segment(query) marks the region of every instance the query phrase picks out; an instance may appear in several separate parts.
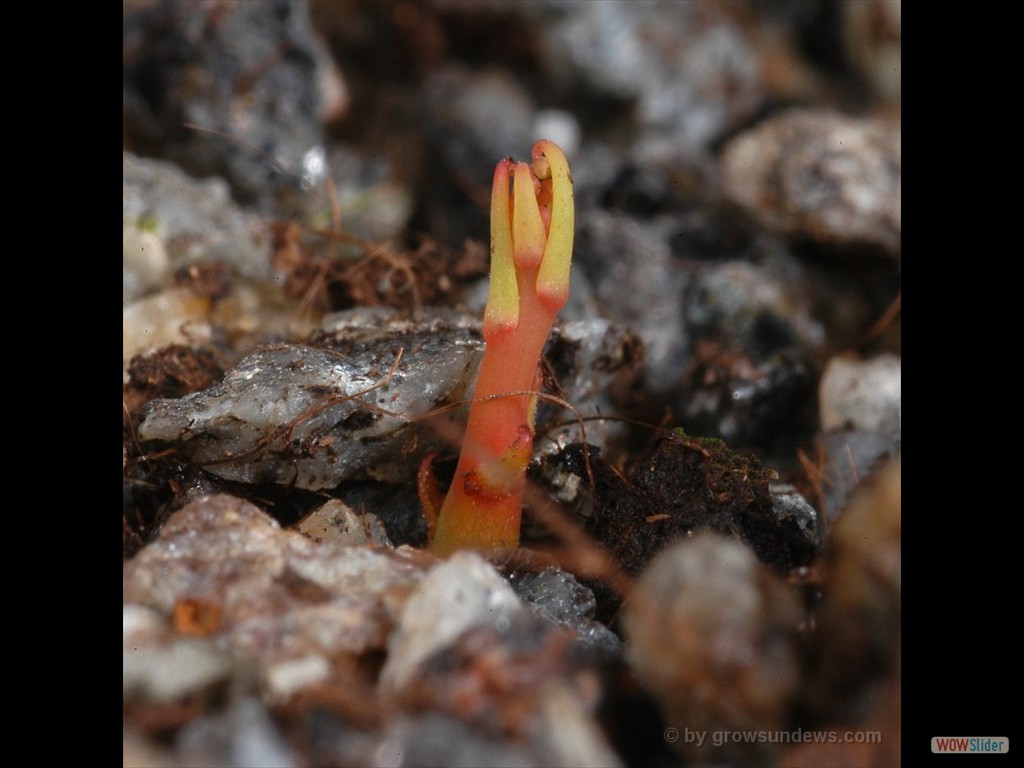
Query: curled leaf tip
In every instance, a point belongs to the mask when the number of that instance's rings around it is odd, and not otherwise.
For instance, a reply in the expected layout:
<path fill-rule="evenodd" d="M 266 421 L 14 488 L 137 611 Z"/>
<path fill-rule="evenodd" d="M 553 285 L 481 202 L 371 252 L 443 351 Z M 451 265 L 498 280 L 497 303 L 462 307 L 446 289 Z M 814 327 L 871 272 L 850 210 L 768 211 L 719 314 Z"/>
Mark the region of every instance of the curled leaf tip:
<path fill-rule="evenodd" d="M 551 180 L 550 222 L 544 253 L 537 279 L 537 296 L 555 312 L 564 305 L 568 297 L 569 279 L 574 233 L 574 207 L 572 181 L 568 163 L 562 150 L 550 140 L 540 140 L 533 147 L 534 172 L 539 177 L 542 172 Z"/>

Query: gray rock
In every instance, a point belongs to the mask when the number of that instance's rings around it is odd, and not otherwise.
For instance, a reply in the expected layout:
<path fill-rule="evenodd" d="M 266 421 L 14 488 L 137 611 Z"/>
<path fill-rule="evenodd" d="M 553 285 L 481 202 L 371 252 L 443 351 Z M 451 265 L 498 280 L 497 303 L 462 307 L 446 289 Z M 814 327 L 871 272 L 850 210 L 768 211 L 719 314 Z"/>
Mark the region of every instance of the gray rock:
<path fill-rule="evenodd" d="M 581 135 L 581 128 L 578 120 L 571 112 L 557 109 L 541 109 L 535 114 L 533 126 L 533 136 L 534 140 L 548 139 L 560 147 L 567 157 L 575 157 L 580 147 Z"/>
<path fill-rule="evenodd" d="M 228 496 L 205 497 L 186 506 L 167 520 L 157 540 L 149 544 L 125 565 L 123 595 L 125 602 L 147 605 L 170 617 L 178 600 L 185 597 L 215 596 L 222 613 L 230 614 L 236 605 L 243 606 L 250 600 L 259 600 L 261 591 L 285 572 L 287 547 L 277 522 L 251 504 Z M 228 568 L 244 577 L 237 579 L 231 578 Z M 221 564 L 221 568 L 209 568 L 216 564 Z"/>
<path fill-rule="evenodd" d="M 858 485 L 886 460 L 901 454 L 901 359 L 891 353 L 864 360 L 841 356 L 830 359 L 819 385 L 820 433 L 817 440 L 822 462 L 822 496 L 826 520 L 833 521 Z"/>
<path fill-rule="evenodd" d="M 197 177 L 218 175 L 228 180 L 237 200 L 275 211 L 299 202 L 307 189 L 323 179 L 322 147 L 320 69 L 328 60 L 311 30 L 307 3 L 276 0 L 256 3 L 199 5 L 162 2 L 129 5 L 124 15 L 124 114 L 126 139 L 143 154 L 166 157 Z"/>
<path fill-rule="evenodd" d="M 769 487 L 772 498 L 772 511 L 775 519 L 781 526 L 792 521 L 805 534 L 807 542 L 814 550 L 820 550 L 822 543 L 822 532 L 819 514 L 815 509 L 792 485 L 783 483 L 771 483 Z"/>
<path fill-rule="evenodd" d="M 527 747 L 481 733 L 456 718 L 439 714 L 427 714 L 419 717 L 398 717 L 391 720 L 380 743 L 373 753 L 372 768 L 413 768 L 417 766 L 445 765 L 454 768 L 539 768 L 539 764 L 533 759 Z"/>
<path fill-rule="evenodd" d="M 583 708 L 579 699 L 563 684 L 549 683 L 541 695 L 536 711 L 530 713 L 529 738 L 519 739 L 499 736 L 487 729 L 475 728 L 455 717 L 434 713 L 414 717 L 400 716 L 390 721 L 381 741 L 374 751 L 373 768 L 396 768 L 443 765 L 455 768 L 576 768 L 581 765 L 590 768 L 618 768 L 623 764 L 609 747 L 594 720 Z"/>
<path fill-rule="evenodd" d="M 809 675 L 809 701 L 815 712 L 826 722 L 864 722 L 867 716 L 878 704 L 880 691 L 900 679 L 902 588 L 901 462 L 898 458 L 887 462 L 861 484 L 830 530 L 825 552 L 820 564 L 822 598 L 817 610 L 817 630 L 815 664 Z"/>
<path fill-rule="evenodd" d="M 534 139 L 533 129 L 536 107 L 526 89 L 512 74 L 500 69 L 471 70 L 459 63 L 438 68 L 425 82 L 422 112 L 430 144 L 428 151 L 440 160 L 425 169 L 424 204 L 443 227 L 436 235 L 447 243 L 462 243 L 468 238 L 486 240 L 489 229 L 487 213 L 495 163 L 506 156 L 527 159 Z M 467 194 L 467 185 L 477 186 L 482 193 L 478 200 Z"/>
<path fill-rule="evenodd" d="M 798 601 L 778 576 L 761 566 L 751 550 L 733 539 L 704 531 L 661 552 L 642 573 L 625 608 L 624 624 L 627 638 L 627 654 L 641 682 L 657 697 L 672 727 L 706 735 L 724 731 L 751 730 L 772 731 L 784 728 L 801 680 L 795 640 L 801 617 Z M 674 745 L 689 764 L 760 764 L 773 747 L 740 743 L 714 744 L 707 737 L 702 745 L 682 738 Z"/>
<path fill-rule="evenodd" d="M 843 27 L 843 37 L 847 58 L 864 79 L 877 97 L 898 106 L 900 102 L 902 77 L 901 64 L 901 3 L 888 0 L 868 0 L 864 2 L 845 3 L 841 8 Z"/>
<path fill-rule="evenodd" d="M 238 275 L 259 282 L 266 282 L 273 277 L 270 259 L 270 237 L 264 219 L 244 211 L 232 200 L 226 183 L 219 179 L 197 180 L 187 175 L 178 167 L 165 161 L 141 158 L 123 151 L 122 165 L 123 183 L 123 227 L 126 240 L 134 243 L 147 237 L 156 239 L 166 254 L 167 265 L 161 268 L 158 280 L 149 276 L 153 265 L 138 256 L 139 246 L 130 249 L 126 241 L 123 265 L 125 288 L 124 302 L 137 298 L 147 289 L 162 287 L 162 281 L 175 269 L 193 262 L 222 260 Z M 153 259 L 153 247 L 144 252 Z"/>
<path fill-rule="evenodd" d="M 901 359 L 895 355 L 886 354 L 865 360 L 841 356 L 832 358 L 826 367 L 819 386 L 819 406 L 821 430 L 826 431 L 852 429 L 879 433 L 898 448 L 901 440 Z"/>
<path fill-rule="evenodd" d="M 820 457 L 820 483 L 824 518 L 827 523 L 832 523 L 844 508 L 860 484 L 889 459 L 899 457 L 899 447 L 884 435 L 873 431 L 841 429 L 820 434 L 817 441 Z"/>
<path fill-rule="evenodd" d="M 533 140 L 533 118 L 536 109 L 527 92 L 510 74 L 498 69 L 477 72 L 458 66 L 449 66 L 433 74 L 426 84 L 428 114 L 447 166 L 472 178 L 483 178 L 489 184 L 496 160 L 508 156 L 526 157 Z"/>
<path fill-rule="evenodd" d="M 901 131 L 899 123 L 880 119 L 858 119 L 823 110 L 797 109 L 779 115 L 734 138 L 725 148 L 722 158 L 723 190 L 729 198 L 752 213 L 766 227 L 781 234 L 837 246 L 867 245 L 895 255 L 901 250 Z"/>
<path fill-rule="evenodd" d="M 311 654 L 306 656 L 286 659 L 270 663 L 263 671 L 263 684 L 266 697 L 272 701 L 286 702 L 293 696 L 306 688 L 327 682 L 331 676 L 332 669 L 329 661 L 323 655 Z"/>
<path fill-rule="evenodd" d="M 127 382 L 130 362 L 134 356 L 172 345 L 198 345 L 207 344 L 212 340 L 213 330 L 209 321 L 210 302 L 195 295 L 188 287 L 166 289 L 137 300 L 123 308 L 123 350 L 122 369 L 123 381 Z"/>
<path fill-rule="evenodd" d="M 295 532 L 281 530 L 276 521 L 246 501 L 223 495 L 200 498 L 170 516 L 158 536 L 123 567 L 123 602 L 155 611 L 165 622 L 172 619 L 182 634 L 215 642 L 214 648 L 268 680 L 270 690 L 282 692 L 318 679 L 319 657 L 333 670 L 332 659 L 383 648 L 405 600 L 426 570 L 414 557 L 365 547 L 318 544 Z M 132 632 L 134 653 L 150 653 L 152 665 L 148 675 L 168 674 L 158 655 L 162 647 L 160 634 Z"/>
<path fill-rule="evenodd" d="M 779 433 L 792 430 L 796 415 L 807 405 L 813 393 L 815 371 L 812 356 L 824 341 L 824 328 L 815 318 L 800 268 L 789 255 L 777 252 L 760 264 L 731 260 L 695 271 L 685 301 L 685 322 L 694 344 L 688 368 L 675 404 L 687 429 L 698 434 L 719 437 L 735 447 L 769 448 Z"/>
<path fill-rule="evenodd" d="M 198 693 L 229 677 L 232 670 L 231 658 L 208 641 L 179 635 L 171 630 L 165 619 L 157 611 L 135 604 L 124 604 L 123 609 L 123 696 L 127 701 L 138 698 L 161 702 L 173 702 Z"/>
<path fill-rule="evenodd" d="M 336 317 L 317 341 L 318 346 L 284 345 L 261 348 L 243 358 L 218 386 L 177 400 L 156 400 L 147 405 L 138 428 L 143 441 L 160 440 L 176 446 L 184 457 L 227 479 L 250 483 L 269 482 L 311 489 L 332 488 L 344 480 L 374 474 L 378 479 L 409 480 L 416 470 L 407 448 L 416 437 L 414 421 L 437 407 L 466 397 L 483 347 L 477 334 L 440 316 L 426 325 L 393 321 L 392 313 L 361 312 Z"/>
<path fill-rule="evenodd" d="M 389 697 L 407 712 L 451 712 L 464 723 L 472 723 L 474 733 L 493 743 L 492 754 L 505 754 L 509 748 L 521 747 L 533 766 L 618 765 L 592 715 L 599 701 L 599 679 L 593 670 L 580 665 L 578 648 L 566 642 L 566 632 L 523 610 L 508 616 L 508 621 L 471 627 L 422 661 L 402 688 Z M 406 745 L 409 764 L 463 764 L 477 739 L 470 738 L 442 746 L 448 755 L 413 758 L 419 751 L 419 744 Z M 484 758 L 484 764 L 491 764 L 493 758 Z"/>
<path fill-rule="evenodd" d="M 578 265 L 594 288 L 596 312 L 634 331 L 645 344 L 643 386 L 667 404 L 692 433 L 721 437 L 737 447 L 769 449 L 779 433 L 789 429 L 814 392 L 814 356 L 825 341 L 825 327 L 817 315 L 811 276 L 778 238 L 748 232 L 749 227 L 737 227 L 712 200 L 715 171 L 697 154 L 650 141 L 602 172 L 600 156 L 583 168 L 580 197 L 599 207 L 581 215 L 576 250 Z"/>
<path fill-rule="evenodd" d="M 507 627 L 516 616 L 521 616 L 525 611 L 523 604 L 509 585 L 488 562 L 475 553 L 462 551 L 454 554 L 446 561 L 434 567 L 405 604 L 398 626 L 388 642 L 389 654 L 381 673 L 380 683 L 384 690 L 394 691 L 410 680 L 419 665 L 434 653 L 452 644 L 466 630 L 478 626 Z"/>
<path fill-rule="evenodd" d="M 522 574 L 512 580 L 512 584 L 519 596 L 544 617 L 559 624 L 568 626 L 576 623 L 583 619 L 592 619 L 596 608 L 596 601 L 592 591 L 579 583 L 572 574 L 555 568 L 549 568 L 538 572 Z"/>
<path fill-rule="evenodd" d="M 404 171 L 397 166 L 394 158 L 377 156 L 367 157 L 349 146 L 340 146 L 332 149 L 328 159 L 328 171 L 334 182 L 331 204 L 336 207 L 341 231 L 370 242 L 383 242 L 397 239 L 410 216 L 415 203 L 407 186 L 400 181 Z"/>
<path fill-rule="evenodd" d="M 702 146 L 753 111 L 764 97 L 755 52 L 726 14 L 712 6 L 658 0 L 642 3 L 587 2 L 563 3 L 537 12 L 547 43 L 547 52 L 554 72 L 577 86 L 608 98 L 634 102 L 636 119 L 643 129 L 667 135 L 687 144 Z"/>
<path fill-rule="evenodd" d="M 293 755 L 288 744 L 276 727 L 263 703 L 253 697 L 236 700 L 230 711 L 232 739 L 232 751 L 235 764 L 241 768 L 245 766 L 263 766 L 267 768 L 290 768 L 300 766 L 299 758 Z"/>
<path fill-rule="evenodd" d="M 545 766 L 557 766 L 561 768 L 572 768 L 583 765 L 592 768 L 622 768 L 623 762 L 609 746 L 602 730 L 580 696 L 567 685 L 555 683 L 545 686 L 539 708 L 543 726 L 539 729 L 538 740 L 542 758 L 538 764 Z"/>
<path fill-rule="evenodd" d="M 393 546 L 388 538 L 386 530 L 377 516 L 368 512 L 362 515 L 357 514 L 352 508 L 340 500 L 332 499 L 306 516 L 297 526 L 298 531 L 319 543 L 326 541 L 348 546 L 357 545 Z"/>
<path fill-rule="evenodd" d="M 147 231 L 134 222 L 125 221 L 123 225 L 123 286 L 122 301 L 124 306 L 145 294 L 164 286 L 171 273 L 170 262 L 162 241 L 154 232 Z"/>
<path fill-rule="evenodd" d="M 148 739 L 136 728 L 126 722 L 123 727 L 123 766 L 147 766 L 147 768 L 180 768 L 181 763 L 166 746 L 157 744 L 154 740 Z"/>
<path fill-rule="evenodd" d="M 584 439 L 595 444 L 605 444 L 625 432 L 624 425 L 612 421 L 590 420 L 580 425 L 576 417 L 612 416 L 626 404 L 644 363 L 645 348 L 638 336 L 628 329 L 601 317 L 563 323 L 555 327 L 544 352 L 544 357 L 557 379 L 558 386 L 575 412 L 550 401 L 540 400 L 537 413 L 538 439 L 540 451 Z M 553 422 L 565 425 L 545 430 L 545 425 Z"/>
<path fill-rule="evenodd" d="M 598 603 L 591 589 L 578 582 L 572 574 L 557 568 L 550 568 L 537 572 L 510 575 L 510 582 L 518 595 L 535 613 L 546 620 L 572 631 L 585 646 L 617 653 L 622 645 L 619 639 L 607 626 L 593 620 Z"/>
<path fill-rule="evenodd" d="M 806 282 L 795 259 L 787 254 L 779 253 L 759 264 L 736 260 L 731 260 L 697 271 L 687 293 L 685 314 L 688 327 L 694 336 L 712 339 L 728 339 L 734 348 L 743 350 L 755 358 L 760 358 L 787 347 L 800 346 L 810 350 L 819 347 L 824 341 L 824 328 L 814 316 L 811 298 L 804 291 Z"/>
<path fill-rule="evenodd" d="M 722 439 L 737 449 L 771 450 L 781 436 L 791 436 L 799 421 L 797 417 L 813 395 L 813 368 L 807 356 L 793 349 L 788 349 L 755 361 L 742 351 L 712 344 L 699 346 L 681 387 L 677 401 L 681 421 L 693 432 Z"/>
<path fill-rule="evenodd" d="M 218 765 L 227 768 L 297 768 L 302 762 L 292 751 L 262 702 L 253 697 L 239 696 L 231 699 L 226 711 L 198 719 L 181 730 L 176 739 L 175 745 L 178 758 L 186 765 Z"/>
<path fill-rule="evenodd" d="M 682 299 L 690 276 L 675 263 L 662 233 L 628 216 L 599 211 L 594 211 L 578 223 L 575 254 L 593 287 L 596 298 L 606 317 L 631 329 L 642 339 L 645 350 L 645 381 L 653 391 L 662 391 L 675 387 L 685 368 L 687 346 Z"/>
<path fill-rule="evenodd" d="M 247 355 L 215 387 L 175 400 L 155 400 L 145 406 L 139 426 L 139 439 L 174 444 L 184 457 L 227 479 L 250 483 L 269 482 L 311 489 L 331 488 L 346 480 L 369 478 L 391 482 L 410 482 L 425 450 L 442 439 L 419 423 L 436 408 L 469 400 L 484 347 L 476 318 L 436 311 L 421 322 L 405 320 L 393 309 L 357 309 L 328 316 L 310 343 L 263 347 Z M 554 330 L 546 351 L 566 399 L 582 417 L 613 413 L 632 385 L 644 357 L 639 340 L 622 328 L 602 319 L 563 325 Z M 537 427 L 553 422 L 573 422 L 573 412 L 544 401 Z M 573 423 L 544 433 L 547 445 L 580 434 Z M 616 431 L 613 425 L 592 422 L 587 425 L 588 436 L 606 437 Z M 464 407 L 449 414 L 453 419 L 465 414 Z"/>

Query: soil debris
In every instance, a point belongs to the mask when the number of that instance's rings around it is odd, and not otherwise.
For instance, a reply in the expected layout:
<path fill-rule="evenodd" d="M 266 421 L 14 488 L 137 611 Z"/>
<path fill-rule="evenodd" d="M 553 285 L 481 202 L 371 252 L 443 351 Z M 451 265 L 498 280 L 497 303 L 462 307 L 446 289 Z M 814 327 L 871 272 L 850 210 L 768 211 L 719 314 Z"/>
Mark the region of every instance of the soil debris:
<path fill-rule="evenodd" d="M 721 440 L 689 437 L 679 429 L 660 438 L 649 458 L 638 465 L 627 477 L 602 459 L 598 449 L 578 444 L 567 446 L 559 457 L 573 473 L 588 481 L 585 453 L 589 449 L 589 470 L 594 477 L 593 508 L 583 520 L 586 530 L 613 554 L 629 573 L 638 573 L 665 545 L 705 528 L 735 537 L 748 544 L 764 563 L 783 573 L 811 562 L 818 549 L 818 534 L 813 508 L 777 505 L 771 490 L 776 472 L 763 466 L 755 457 L 734 453 Z"/>

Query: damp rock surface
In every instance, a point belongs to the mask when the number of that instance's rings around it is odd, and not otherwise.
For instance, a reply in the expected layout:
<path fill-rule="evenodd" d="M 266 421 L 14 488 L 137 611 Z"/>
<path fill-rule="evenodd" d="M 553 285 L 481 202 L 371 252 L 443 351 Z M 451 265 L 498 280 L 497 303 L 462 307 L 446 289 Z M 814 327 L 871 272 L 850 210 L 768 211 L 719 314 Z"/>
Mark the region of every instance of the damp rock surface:
<path fill-rule="evenodd" d="M 430 416 L 461 418 L 466 408 L 450 409 L 471 399 L 475 373 L 484 348 L 475 319 L 455 313 L 437 313 L 421 322 L 405 320 L 395 311 L 354 310 L 329 315 L 307 343 L 264 346 L 243 357 L 218 383 L 176 399 L 161 398 L 150 401 L 141 409 L 138 436 L 142 441 L 173 445 L 181 456 L 220 478 L 252 484 L 270 483 L 314 490 L 334 487 L 343 481 L 369 478 L 389 482 L 406 482 L 415 477 L 415 458 L 439 438 L 423 425 Z M 542 430 L 550 423 L 567 423 L 550 437 L 563 441 L 582 436 L 575 418 L 613 411 L 628 396 L 642 359 L 642 346 L 632 334 L 606 321 L 580 322 L 556 329 L 548 345 L 549 360 L 562 394 L 576 411 L 544 402 L 538 419 Z M 135 388 L 143 388 L 146 371 L 143 357 L 136 363 Z M 203 352 L 181 347 L 171 362 L 181 357 L 203 359 Z M 605 435 L 610 427 L 597 423 L 592 431 Z M 162 394 L 155 385 L 148 392 Z"/>
<path fill-rule="evenodd" d="M 222 478 L 249 483 L 267 482 L 316 490 L 337 486 L 342 480 L 363 476 L 377 467 L 391 464 L 400 473 L 402 448 L 415 438 L 411 423 L 431 410 L 466 395 L 481 353 L 481 343 L 475 332 L 439 323 L 429 326 L 408 325 L 384 334 L 374 327 L 328 331 L 318 340 L 321 346 L 290 344 L 262 348 L 248 355 L 214 387 L 177 400 L 157 400 L 148 405 L 139 427 L 140 439 L 174 444 L 186 457 Z"/>

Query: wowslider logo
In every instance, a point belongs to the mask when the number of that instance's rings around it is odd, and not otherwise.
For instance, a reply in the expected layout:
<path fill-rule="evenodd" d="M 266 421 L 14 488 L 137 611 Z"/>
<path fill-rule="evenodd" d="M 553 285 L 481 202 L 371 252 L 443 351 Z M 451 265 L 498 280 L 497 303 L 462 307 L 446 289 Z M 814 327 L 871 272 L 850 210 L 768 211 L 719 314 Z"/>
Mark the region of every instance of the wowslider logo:
<path fill-rule="evenodd" d="M 931 752 L 936 753 L 942 753 L 1003 754 L 1009 751 L 1008 737 L 932 737 L 931 742 Z"/>

